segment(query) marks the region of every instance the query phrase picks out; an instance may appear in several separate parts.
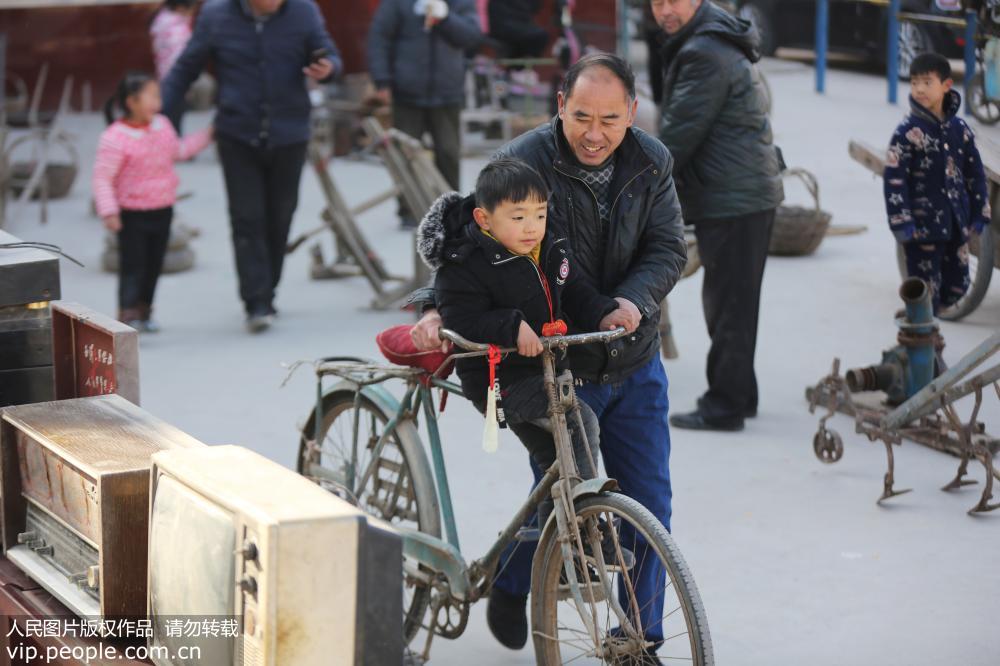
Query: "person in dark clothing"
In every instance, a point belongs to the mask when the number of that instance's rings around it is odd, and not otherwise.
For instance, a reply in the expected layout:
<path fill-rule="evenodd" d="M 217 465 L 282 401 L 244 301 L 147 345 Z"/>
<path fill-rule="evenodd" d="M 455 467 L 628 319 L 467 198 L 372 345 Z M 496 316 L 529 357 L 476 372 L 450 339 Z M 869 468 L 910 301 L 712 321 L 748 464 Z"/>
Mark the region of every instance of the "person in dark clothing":
<path fill-rule="evenodd" d="M 616 300 L 602 295 L 578 274 L 565 230 L 555 221 L 547 225 L 548 189 L 538 172 L 519 160 L 497 160 L 487 165 L 479 175 L 474 196 L 463 197 L 456 192 L 442 196 L 423 219 L 418 234 L 421 257 L 435 273 L 435 291 L 444 326 L 470 340 L 519 350 L 493 367 L 484 357 L 458 359 L 456 366 L 464 394 L 488 418 L 493 414 L 521 438 L 538 468 L 546 470 L 557 460 L 539 355 L 543 349 L 538 336 L 566 334 L 567 326 L 561 318 L 564 311 L 583 330 L 597 330 L 600 325 L 613 329 L 619 321 L 609 315 L 619 308 Z M 583 479 L 595 478 L 599 435 L 598 419 L 582 400 L 577 406 L 581 420 L 567 413 L 577 466 Z M 552 508 L 548 498 L 539 511 L 539 526 L 543 525 Z M 556 374 L 566 371 L 568 364 L 564 358 L 557 360 Z M 501 398 L 488 410 L 488 391 Z M 534 436 L 537 427 L 550 434 L 546 439 Z"/>
<path fill-rule="evenodd" d="M 679 278 L 687 260 L 682 221 L 672 176 L 673 159 L 660 141 L 633 126 L 637 106 L 634 74 L 626 61 L 611 53 L 585 55 L 567 71 L 558 99 L 559 113 L 554 119 L 505 145 L 496 156 L 521 159 L 539 171 L 550 192 L 549 219 L 565 224 L 578 271 L 598 292 L 615 299 L 629 335 L 606 345 L 578 345 L 570 348 L 570 364 L 578 385 L 576 395 L 592 409 L 600 422 L 602 458 L 606 473 L 618 481 L 622 491 L 646 507 L 669 530 L 672 492 L 669 467 L 668 382 L 661 360 L 657 327 L 660 304 Z M 490 593 L 487 614 L 490 630 L 501 643 L 515 650 L 527 642 L 526 607 L 534 545 L 525 543 L 503 554 L 499 574 Z M 665 573 L 660 566 L 646 566 L 633 577 L 650 653 L 664 639 L 662 627 Z M 440 312 L 429 308 L 411 332 L 416 346 L 425 350 L 439 345 Z M 647 546 L 627 535 L 623 539 L 639 562 L 649 561 Z M 433 292 L 420 296 L 433 305 Z M 577 328 L 571 319 L 570 333 Z"/>
<path fill-rule="evenodd" d="M 973 233 L 980 234 L 990 222 L 991 214 L 986 176 L 973 132 L 958 114 L 961 107 L 961 96 L 952 89 L 951 69 L 947 59 L 938 54 L 929 53 L 916 56 L 910 67 L 911 86 L 910 111 L 894 132 L 888 149 L 884 173 L 884 192 L 890 229 L 904 250 L 908 275 L 921 278 L 931 286 L 934 314 L 958 302 L 969 288 L 968 242 Z"/>
<path fill-rule="evenodd" d="M 642 36 L 647 48 L 647 69 L 649 78 L 652 101 L 658 106 L 662 103 L 663 93 L 663 63 L 661 53 L 663 42 L 666 36 L 653 16 L 650 4 L 646 3 L 643 7 Z"/>
<path fill-rule="evenodd" d="M 369 70 L 376 89 L 376 101 L 392 105 L 393 126 L 418 140 L 426 133 L 431 136 L 436 166 L 448 184 L 455 190 L 459 188 L 460 133 L 459 120 L 465 94 L 466 51 L 479 47 L 482 37 L 474 0 L 381 0 L 369 28 L 367 53 Z M 409 211 L 401 197 L 398 211 L 403 228 L 416 228 L 418 212 Z"/>
<path fill-rule="evenodd" d="M 704 312 L 711 343 L 707 364 L 708 389 L 693 412 L 672 415 L 670 424 L 683 428 L 734 431 L 744 428 L 744 418 L 756 416 L 759 397 L 754 367 L 761 285 L 775 210 L 783 199 L 780 158 L 775 146 L 767 113 L 766 94 L 755 64 L 759 59 L 757 34 L 748 22 L 730 15 L 707 0 L 651 0 L 652 13 L 667 35 L 661 53 L 665 67 L 660 137 L 675 159 L 674 172 L 685 221 L 694 225 L 700 255 L 705 272 L 702 292 Z"/>
<path fill-rule="evenodd" d="M 549 40 L 549 34 L 543 27 L 534 22 L 534 17 L 541 8 L 541 0 L 493 0 L 488 4 L 489 36 L 503 44 L 505 51 L 502 56 L 508 58 L 536 58 L 541 56 Z"/>
<path fill-rule="evenodd" d="M 188 89 L 211 59 L 218 82 L 218 110 L 215 122 L 217 145 L 224 173 L 240 291 L 250 332 L 264 331 L 273 322 L 275 291 L 281 276 L 288 233 L 298 201 L 299 182 L 306 155 L 311 107 L 304 80 L 326 81 L 343 68 L 336 47 L 325 29 L 323 18 L 313 0 L 208 0 L 200 12 L 191 39 L 163 82 L 164 110 L 176 127 Z"/>

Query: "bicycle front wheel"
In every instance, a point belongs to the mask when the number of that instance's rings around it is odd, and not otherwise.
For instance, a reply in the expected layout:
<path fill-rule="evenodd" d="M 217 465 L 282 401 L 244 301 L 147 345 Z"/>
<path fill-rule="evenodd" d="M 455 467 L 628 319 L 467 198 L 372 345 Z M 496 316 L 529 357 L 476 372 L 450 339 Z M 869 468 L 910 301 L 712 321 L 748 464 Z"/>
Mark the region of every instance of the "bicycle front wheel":
<path fill-rule="evenodd" d="M 532 628 L 537 664 L 549 666 L 560 664 L 639 664 L 643 655 L 655 654 L 663 663 L 687 663 L 699 666 L 712 666 L 714 659 L 706 614 L 692 575 L 678 549 L 662 524 L 640 503 L 621 494 L 606 493 L 576 502 L 577 521 L 585 544 L 590 533 L 609 531 L 613 544 L 601 567 L 588 556 L 586 568 L 575 563 L 578 579 L 590 582 L 577 586 L 583 603 L 574 599 L 567 577 L 554 520 L 542 535 L 532 572 Z"/>

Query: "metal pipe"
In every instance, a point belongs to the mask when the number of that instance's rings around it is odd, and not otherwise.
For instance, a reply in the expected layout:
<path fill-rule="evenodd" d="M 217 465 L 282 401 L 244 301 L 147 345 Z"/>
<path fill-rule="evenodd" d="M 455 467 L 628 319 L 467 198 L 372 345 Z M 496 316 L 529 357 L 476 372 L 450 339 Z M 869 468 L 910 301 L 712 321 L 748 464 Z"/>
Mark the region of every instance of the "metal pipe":
<path fill-rule="evenodd" d="M 849 390 L 854 393 L 865 391 L 887 391 L 898 380 L 898 366 L 891 364 L 881 364 L 867 367 L 848 370 L 845 376 Z"/>
<path fill-rule="evenodd" d="M 908 363 L 903 370 L 906 379 L 904 396 L 911 396 L 934 380 L 935 360 L 934 342 L 936 330 L 931 299 L 931 290 L 928 284 L 919 278 L 912 277 L 905 280 L 899 289 L 899 294 L 905 305 L 906 321 L 900 323 L 900 341 L 905 349 Z"/>
<path fill-rule="evenodd" d="M 825 82 L 827 59 L 829 24 L 829 0 L 817 0 L 815 32 L 816 78 L 816 91 L 821 94 L 825 94 Z"/>
<path fill-rule="evenodd" d="M 965 96 L 964 109 L 964 113 L 967 117 L 971 115 L 971 81 L 973 81 L 976 64 L 976 40 L 977 16 L 975 12 L 971 11 L 966 12 L 965 30 L 964 59 L 965 63 L 964 86 Z"/>
<path fill-rule="evenodd" d="M 887 32 L 887 70 L 888 102 L 895 105 L 897 101 L 897 93 L 899 73 L 898 71 L 899 27 L 900 0 L 890 0 L 888 9 Z"/>
<path fill-rule="evenodd" d="M 904 302 L 908 323 L 915 325 L 934 324 L 930 289 L 922 279 L 915 277 L 910 277 L 903 282 L 899 290 L 899 296 Z"/>

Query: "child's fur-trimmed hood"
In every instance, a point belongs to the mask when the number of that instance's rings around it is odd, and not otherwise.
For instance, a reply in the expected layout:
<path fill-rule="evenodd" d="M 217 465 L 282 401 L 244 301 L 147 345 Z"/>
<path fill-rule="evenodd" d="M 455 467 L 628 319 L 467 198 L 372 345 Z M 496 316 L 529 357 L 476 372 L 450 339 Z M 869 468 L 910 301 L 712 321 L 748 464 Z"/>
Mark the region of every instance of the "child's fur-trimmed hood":
<path fill-rule="evenodd" d="M 473 195 L 464 196 L 457 192 L 450 192 L 438 197 L 420 223 L 417 233 L 417 250 L 425 264 L 433 270 L 439 269 L 443 262 L 443 255 L 446 242 L 457 237 L 463 228 L 472 218 L 472 212 L 475 207 L 475 200 Z"/>

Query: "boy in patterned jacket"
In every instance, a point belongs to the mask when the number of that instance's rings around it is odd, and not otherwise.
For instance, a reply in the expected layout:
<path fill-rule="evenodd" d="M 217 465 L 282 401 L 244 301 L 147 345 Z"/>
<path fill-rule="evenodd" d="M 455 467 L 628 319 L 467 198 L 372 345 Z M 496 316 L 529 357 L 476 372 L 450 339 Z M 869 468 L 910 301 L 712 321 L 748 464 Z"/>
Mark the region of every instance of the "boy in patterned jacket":
<path fill-rule="evenodd" d="M 904 249 L 908 275 L 921 278 L 932 287 L 934 314 L 955 304 L 969 288 L 968 243 L 971 233 L 979 234 L 990 221 L 990 207 L 984 170 L 972 131 L 958 115 L 962 98 L 952 87 L 950 65 L 942 55 L 927 53 L 914 58 L 910 70 L 911 86 L 910 111 L 893 135 L 886 158 L 884 174 L 884 190 L 890 229 Z"/>

